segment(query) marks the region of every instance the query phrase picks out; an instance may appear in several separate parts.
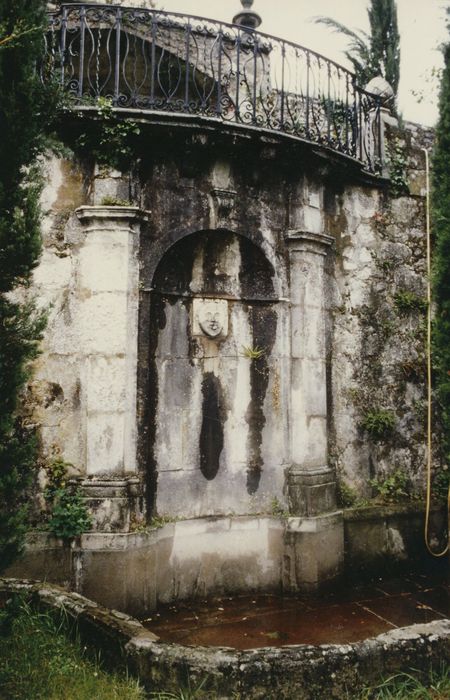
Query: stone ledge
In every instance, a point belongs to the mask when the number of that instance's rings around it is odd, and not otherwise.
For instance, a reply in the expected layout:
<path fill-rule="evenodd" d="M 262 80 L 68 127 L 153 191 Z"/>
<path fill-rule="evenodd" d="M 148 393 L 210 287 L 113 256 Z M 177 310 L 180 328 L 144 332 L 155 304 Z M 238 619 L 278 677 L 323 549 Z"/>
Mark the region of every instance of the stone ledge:
<path fill-rule="evenodd" d="M 422 517 L 425 511 L 425 502 L 419 501 L 393 504 L 388 505 L 386 504 L 372 505 L 360 508 L 351 508 L 343 509 L 343 513 L 344 521 L 377 520 L 392 517 L 405 517 L 416 514 Z M 445 509 L 445 505 L 434 505 L 431 510 L 435 513 Z"/>
<path fill-rule="evenodd" d="M 84 205 L 75 210 L 78 218 L 83 221 L 93 219 L 134 219 L 145 220 L 149 218 L 151 212 L 142 210 L 136 206 L 106 205 Z"/>

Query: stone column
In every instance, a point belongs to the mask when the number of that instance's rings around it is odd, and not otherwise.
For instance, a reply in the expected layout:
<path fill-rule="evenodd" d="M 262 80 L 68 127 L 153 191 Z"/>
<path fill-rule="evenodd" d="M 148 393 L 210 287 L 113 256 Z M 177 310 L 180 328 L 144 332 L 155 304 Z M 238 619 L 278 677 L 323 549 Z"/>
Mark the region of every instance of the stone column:
<path fill-rule="evenodd" d="M 96 529 L 106 531 L 127 529 L 133 509 L 132 502 L 140 493 L 140 485 L 136 473 L 136 398 L 139 272 L 138 254 L 141 212 L 136 206 L 82 206 L 76 212 L 84 227 L 84 242 L 78 253 L 78 286 L 83 308 L 78 321 L 81 353 L 86 357 L 81 398 L 84 411 L 85 461 L 86 477 L 80 484 L 93 512 Z"/>
<path fill-rule="evenodd" d="M 326 364 L 325 333 L 324 266 L 325 257 L 333 239 L 323 234 L 291 230 L 288 235 L 290 262 L 291 292 L 291 396 L 290 416 L 291 466 L 288 475 L 288 489 L 290 510 L 293 515 L 313 515 L 332 510 L 335 506 L 332 474 L 328 468 L 327 443 Z"/>
<path fill-rule="evenodd" d="M 335 476 L 328 466 L 326 365 L 324 260 L 334 239 L 324 234 L 292 229 L 287 235 L 289 250 L 291 289 L 291 386 L 290 419 L 291 466 L 287 472 L 287 488 L 290 513 L 286 536 L 288 554 L 286 558 L 285 585 L 291 590 L 314 587 L 337 575 L 341 568 L 343 552 L 343 536 L 342 515 L 336 512 L 336 491 Z"/>

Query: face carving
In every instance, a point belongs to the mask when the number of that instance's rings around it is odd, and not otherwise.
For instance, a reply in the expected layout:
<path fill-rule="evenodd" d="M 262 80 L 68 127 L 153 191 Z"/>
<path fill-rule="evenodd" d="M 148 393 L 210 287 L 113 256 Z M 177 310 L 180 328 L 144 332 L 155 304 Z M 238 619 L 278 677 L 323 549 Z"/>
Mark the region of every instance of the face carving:
<path fill-rule="evenodd" d="M 211 337 L 215 337 L 219 335 L 222 329 L 222 325 L 219 318 L 220 314 L 217 312 L 215 313 L 211 312 L 207 312 L 204 314 L 199 316 L 199 324 L 201 328 L 205 334 Z"/>
<path fill-rule="evenodd" d="M 214 338 L 227 335 L 228 331 L 228 310 L 226 300 L 206 300 L 198 298 L 194 300 L 193 310 L 194 314 L 194 325 L 193 329 L 194 335 L 205 335 L 209 337 Z"/>

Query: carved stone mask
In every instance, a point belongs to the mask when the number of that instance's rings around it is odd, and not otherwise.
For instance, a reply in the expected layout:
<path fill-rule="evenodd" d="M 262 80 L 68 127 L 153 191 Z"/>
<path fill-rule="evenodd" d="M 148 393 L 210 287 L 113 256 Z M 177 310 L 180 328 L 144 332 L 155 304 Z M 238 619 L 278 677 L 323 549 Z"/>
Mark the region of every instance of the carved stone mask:
<path fill-rule="evenodd" d="M 228 333 L 228 308 L 226 300 L 198 299 L 194 299 L 193 311 L 194 319 L 193 331 L 194 335 L 205 335 L 211 338 L 215 338 L 219 336 L 226 336 Z"/>
<path fill-rule="evenodd" d="M 205 334 L 211 337 L 215 337 L 219 335 L 222 329 L 222 324 L 220 318 L 220 314 L 217 312 L 205 311 L 204 313 L 199 315 L 199 323 L 200 327 Z"/>

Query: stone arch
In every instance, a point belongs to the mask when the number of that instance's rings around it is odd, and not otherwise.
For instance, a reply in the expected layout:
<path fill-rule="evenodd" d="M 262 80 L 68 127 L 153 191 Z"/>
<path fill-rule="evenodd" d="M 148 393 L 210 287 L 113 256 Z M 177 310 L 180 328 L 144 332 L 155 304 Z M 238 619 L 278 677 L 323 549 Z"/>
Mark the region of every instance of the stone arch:
<path fill-rule="evenodd" d="M 285 417 L 280 409 L 282 385 L 286 384 L 286 357 L 285 338 L 278 330 L 285 327 L 286 309 L 275 290 L 276 270 L 263 251 L 250 237 L 222 229 L 187 233 L 174 237 L 154 268 L 149 296 L 148 351 L 148 372 L 146 424 L 143 428 L 148 447 L 147 478 L 151 506 L 159 515 L 193 517 L 230 512 L 245 513 L 261 509 L 263 501 L 282 496 L 283 471 L 287 457 Z"/>
<path fill-rule="evenodd" d="M 250 231 L 238 228 L 199 229 L 195 228 L 186 229 L 181 228 L 169 231 L 159 236 L 156 241 L 152 240 L 149 246 L 144 246 L 144 257 L 141 278 L 142 285 L 147 288 L 151 287 L 155 273 L 161 261 L 170 250 L 184 239 L 194 235 L 205 235 L 213 232 L 219 236 L 234 235 L 251 243 L 259 250 L 273 268 L 274 290 L 278 297 L 285 296 L 286 292 L 286 279 L 284 260 L 279 257 L 274 247 L 259 231 Z"/>

